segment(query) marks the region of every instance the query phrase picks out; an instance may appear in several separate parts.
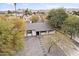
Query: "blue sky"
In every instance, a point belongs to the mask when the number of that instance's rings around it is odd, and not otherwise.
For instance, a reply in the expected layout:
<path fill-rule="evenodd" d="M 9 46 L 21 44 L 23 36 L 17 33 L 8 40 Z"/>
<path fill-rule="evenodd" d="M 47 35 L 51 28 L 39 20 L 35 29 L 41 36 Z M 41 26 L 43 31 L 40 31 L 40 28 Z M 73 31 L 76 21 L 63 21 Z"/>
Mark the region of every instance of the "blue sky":
<path fill-rule="evenodd" d="M 17 3 L 16 7 L 18 8 L 16 9 L 28 9 L 26 8 L 33 9 L 46 9 L 57 8 L 61 7 L 68 8 L 79 8 L 79 3 Z M 0 10 L 14 10 L 14 5 L 11 3 L 0 3 Z"/>

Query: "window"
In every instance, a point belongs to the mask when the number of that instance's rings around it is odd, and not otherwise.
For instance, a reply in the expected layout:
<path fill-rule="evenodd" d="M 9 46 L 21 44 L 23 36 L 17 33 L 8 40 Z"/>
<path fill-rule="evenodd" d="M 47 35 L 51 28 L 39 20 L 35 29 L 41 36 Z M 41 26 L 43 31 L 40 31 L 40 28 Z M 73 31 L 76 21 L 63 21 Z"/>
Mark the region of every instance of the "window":
<path fill-rule="evenodd" d="M 49 30 L 51 31 L 47 31 L 49 32 L 53 32 L 53 30 Z"/>
<path fill-rule="evenodd" d="M 41 33 L 45 33 L 47 31 L 41 31 Z"/>
<path fill-rule="evenodd" d="M 27 32 L 28 34 L 32 34 L 32 30 L 28 30 Z"/>

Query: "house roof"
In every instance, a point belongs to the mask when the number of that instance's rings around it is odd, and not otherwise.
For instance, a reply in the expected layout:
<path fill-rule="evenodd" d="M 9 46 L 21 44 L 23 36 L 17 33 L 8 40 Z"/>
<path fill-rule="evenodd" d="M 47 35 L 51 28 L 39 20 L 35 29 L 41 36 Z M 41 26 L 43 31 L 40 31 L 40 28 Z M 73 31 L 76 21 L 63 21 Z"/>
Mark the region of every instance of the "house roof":
<path fill-rule="evenodd" d="M 27 30 L 31 30 L 38 31 L 45 31 L 52 30 L 54 29 L 50 28 L 50 25 L 49 27 L 47 23 L 30 23 L 28 24 L 27 25 Z"/>

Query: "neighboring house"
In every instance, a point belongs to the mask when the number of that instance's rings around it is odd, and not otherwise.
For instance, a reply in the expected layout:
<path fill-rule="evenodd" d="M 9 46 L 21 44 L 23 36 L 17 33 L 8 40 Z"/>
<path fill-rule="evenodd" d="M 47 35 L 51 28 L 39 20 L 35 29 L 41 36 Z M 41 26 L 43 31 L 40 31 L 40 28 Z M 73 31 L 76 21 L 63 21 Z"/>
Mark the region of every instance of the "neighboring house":
<path fill-rule="evenodd" d="M 47 34 L 54 33 L 54 30 L 53 29 L 49 27 L 47 23 L 28 23 L 26 29 L 27 27 L 27 36 L 32 36 L 43 35 Z"/>
<path fill-rule="evenodd" d="M 23 18 L 27 23 L 32 23 L 32 21 L 30 21 L 30 17 L 32 16 L 26 15 L 28 16 L 24 15 Z"/>
<path fill-rule="evenodd" d="M 24 15 L 22 13 L 18 13 L 15 15 L 22 17 Z"/>
<path fill-rule="evenodd" d="M 5 11 L 0 11 L 0 14 L 7 14 L 9 12 Z"/>

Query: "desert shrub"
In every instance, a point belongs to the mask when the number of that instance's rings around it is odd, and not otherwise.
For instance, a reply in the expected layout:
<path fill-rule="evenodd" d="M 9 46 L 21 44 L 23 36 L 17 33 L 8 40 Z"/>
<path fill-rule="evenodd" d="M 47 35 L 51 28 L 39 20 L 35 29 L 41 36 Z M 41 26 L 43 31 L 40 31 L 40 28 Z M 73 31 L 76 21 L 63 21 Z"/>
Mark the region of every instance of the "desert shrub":
<path fill-rule="evenodd" d="M 12 55 L 19 51 L 23 48 L 24 36 L 25 29 L 25 25 L 24 21 L 19 18 L 14 18 L 14 20 L 12 19 L 13 20 L 9 19 L 11 20 L 6 20 L 6 22 L 3 18 L 1 19 L 0 17 L 0 55 Z"/>

